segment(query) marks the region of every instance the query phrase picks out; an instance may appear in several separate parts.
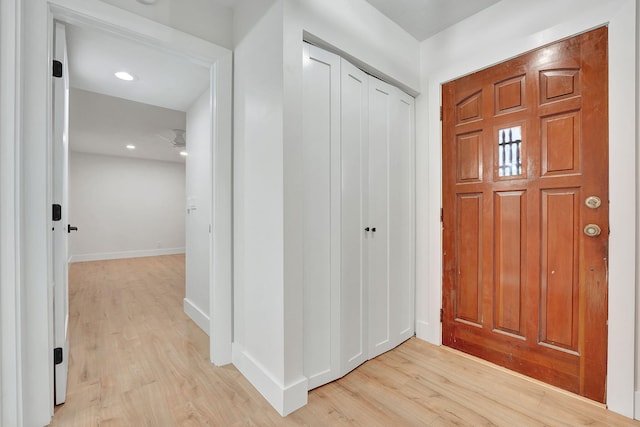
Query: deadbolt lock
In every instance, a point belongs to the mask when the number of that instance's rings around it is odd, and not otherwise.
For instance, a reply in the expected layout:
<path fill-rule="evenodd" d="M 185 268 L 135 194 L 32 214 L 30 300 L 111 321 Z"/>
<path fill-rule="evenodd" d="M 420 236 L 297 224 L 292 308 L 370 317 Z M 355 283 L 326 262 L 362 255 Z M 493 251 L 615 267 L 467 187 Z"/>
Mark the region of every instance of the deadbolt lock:
<path fill-rule="evenodd" d="M 586 198 L 585 203 L 586 206 L 592 209 L 595 209 L 601 206 L 601 200 L 599 197 L 595 196 L 590 196 Z"/>
<path fill-rule="evenodd" d="M 585 226 L 584 230 L 584 234 L 590 237 L 596 237 L 600 235 L 601 233 L 601 229 L 598 225 L 594 224 L 589 224 Z"/>

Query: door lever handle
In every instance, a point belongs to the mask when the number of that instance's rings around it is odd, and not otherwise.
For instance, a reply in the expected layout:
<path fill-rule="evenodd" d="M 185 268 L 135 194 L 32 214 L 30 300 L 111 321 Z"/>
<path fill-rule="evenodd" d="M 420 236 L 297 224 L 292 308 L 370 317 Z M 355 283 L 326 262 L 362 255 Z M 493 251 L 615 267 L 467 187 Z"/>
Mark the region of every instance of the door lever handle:
<path fill-rule="evenodd" d="M 68 225 L 68 233 L 71 233 L 73 231 L 77 231 L 78 229 L 78 227 L 72 226 L 69 224 Z"/>

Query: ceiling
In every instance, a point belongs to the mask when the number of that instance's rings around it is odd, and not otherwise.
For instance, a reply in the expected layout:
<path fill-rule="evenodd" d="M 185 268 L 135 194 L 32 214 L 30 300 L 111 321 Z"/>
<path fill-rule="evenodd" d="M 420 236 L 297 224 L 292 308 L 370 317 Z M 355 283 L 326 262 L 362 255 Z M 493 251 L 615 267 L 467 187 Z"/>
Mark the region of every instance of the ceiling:
<path fill-rule="evenodd" d="M 70 130 L 69 140 L 70 150 L 97 154 L 158 160 L 176 162 L 184 162 L 184 157 L 179 154 L 181 150 L 174 148 L 170 142 L 174 137 L 173 129 L 185 129 L 186 114 L 180 111 L 159 107 L 77 89 L 71 89 L 69 114 Z M 135 145 L 135 150 L 126 149 L 127 144 Z"/>
<path fill-rule="evenodd" d="M 168 141 L 174 137 L 173 129 L 186 129 L 186 110 L 209 87 L 209 70 L 180 57 L 97 30 L 67 24 L 67 41 L 70 83 L 72 90 L 70 94 L 70 147 L 72 151 L 177 162 L 184 162 L 185 158 Z M 115 78 L 114 73 L 123 69 L 137 76 L 135 81 L 123 81 Z M 127 144 L 136 145 L 135 151 L 126 149 Z"/>
<path fill-rule="evenodd" d="M 70 81 L 72 87 L 181 111 L 186 111 L 196 98 L 209 86 L 209 69 L 190 62 L 186 59 L 158 49 L 128 40 L 106 32 L 90 28 L 67 25 L 67 41 Z M 128 82 L 115 78 L 113 73 L 124 70 L 136 75 L 137 80 Z"/>
<path fill-rule="evenodd" d="M 501 0 L 366 0 L 419 41 L 422 41 L 480 11 L 500 1 Z"/>
<path fill-rule="evenodd" d="M 67 25 L 67 38 L 71 86 L 76 89 L 71 94 L 70 145 L 72 150 L 79 151 L 171 161 L 184 161 L 161 135 L 170 138 L 172 128 L 185 128 L 185 111 L 209 85 L 209 70 L 178 56 L 95 29 Z M 490 6 L 500 0 L 366 0 L 420 41 Z M 114 73 L 121 70 L 127 70 L 138 78 L 134 81 L 127 82 L 116 79 Z M 239 0 L 209 0 L 231 8 Z M 129 141 L 138 146 L 136 150 L 128 151 L 124 147 Z M 151 116 L 157 113 L 157 119 Z"/>

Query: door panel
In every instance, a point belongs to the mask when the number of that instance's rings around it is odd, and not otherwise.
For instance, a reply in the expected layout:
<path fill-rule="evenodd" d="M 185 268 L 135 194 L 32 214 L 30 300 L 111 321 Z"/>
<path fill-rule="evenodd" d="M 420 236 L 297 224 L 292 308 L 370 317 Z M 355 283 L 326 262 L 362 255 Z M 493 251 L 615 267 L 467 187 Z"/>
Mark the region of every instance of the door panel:
<path fill-rule="evenodd" d="M 389 180 L 388 157 L 390 139 L 391 99 L 391 87 L 383 82 L 372 78 L 369 82 L 369 122 L 370 126 L 369 137 L 369 186 L 370 190 L 369 205 L 369 222 L 372 229 L 367 235 L 369 274 L 369 358 L 375 357 L 390 348 L 390 322 L 391 310 L 389 297 L 391 292 L 389 278 L 389 263 L 387 250 L 389 233 L 388 225 L 389 215 L 389 201 L 388 184 Z"/>
<path fill-rule="evenodd" d="M 392 312 L 390 329 L 392 342 L 394 347 L 412 336 L 414 331 L 414 295 L 415 257 L 413 252 L 415 231 L 414 230 L 414 158 L 414 98 L 393 87 L 394 94 L 392 99 L 391 146 L 388 154 L 389 182 L 389 226 L 388 250 L 389 264 L 389 279 L 392 287 L 389 298 Z"/>
<path fill-rule="evenodd" d="M 458 222 L 457 227 L 459 232 L 456 236 L 457 259 L 459 258 L 457 279 L 456 318 L 478 325 L 481 321 L 482 303 L 482 285 L 481 248 L 480 243 L 482 239 L 482 194 L 464 194 L 457 198 L 457 214 Z"/>
<path fill-rule="evenodd" d="M 600 29 L 544 47 L 504 63 L 443 85 L 443 221 L 444 249 L 443 343 L 601 402 L 605 399 L 607 294 L 606 271 L 608 232 L 607 29 Z M 589 224 L 596 224 L 603 230 L 600 235 L 588 237 L 583 229 Z M 603 203 L 594 209 L 584 204 L 588 196 L 598 196 Z"/>
<path fill-rule="evenodd" d="M 341 347 L 342 375 L 346 374 L 367 360 L 368 330 L 366 291 L 367 275 L 366 253 L 364 245 L 365 226 L 368 222 L 366 215 L 368 199 L 367 179 L 368 111 L 368 86 L 369 76 L 342 58 L 341 63 L 341 131 L 342 213 L 341 237 L 342 241 L 341 254 L 342 271 L 341 284 Z"/>
<path fill-rule="evenodd" d="M 457 182 L 467 182 L 480 181 L 482 178 L 482 133 L 478 132 L 458 136 L 456 147 L 457 149 Z"/>
<path fill-rule="evenodd" d="M 526 191 L 506 191 L 494 193 L 495 217 L 495 288 L 494 325 L 497 330 L 518 336 L 524 336 L 525 313 L 524 288 L 526 271 L 523 263 L 526 250 Z"/>
<path fill-rule="evenodd" d="M 393 86 L 371 77 L 369 81 L 369 225 L 373 228 L 367 234 L 369 273 L 369 359 L 393 348 L 412 336 L 414 331 L 413 288 L 415 270 L 413 258 L 414 236 L 414 177 L 414 99 Z"/>
<path fill-rule="evenodd" d="M 338 378 L 340 374 L 339 346 L 334 345 L 334 339 L 339 336 L 340 249 L 339 244 L 340 222 L 339 218 L 340 206 L 339 157 L 340 135 L 340 105 L 339 101 L 340 57 L 306 44 L 303 51 L 305 68 L 303 75 L 303 111 L 303 176 L 305 187 L 303 198 L 303 228 L 305 243 L 303 250 L 304 278 L 304 371 L 309 381 L 309 389 Z"/>
<path fill-rule="evenodd" d="M 61 220 L 53 222 L 52 252 L 53 256 L 54 294 L 53 304 L 54 308 L 54 348 L 60 348 L 62 353 L 62 362 L 54 365 L 54 387 L 55 405 L 65 403 L 66 396 L 69 356 L 68 323 L 69 318 L 68 297 L 68 195 L 68 119 L 69 85 L 65 26 L 56 22 L 54 36 L 54 59 L 59 60 L 63 65 L 63 74 L 61 78 L 53 78 L 53 97 L 52 167 L 52 203 L 61 205 Z"/>
<path fill-rule="evenodd" d="M 540 307 L 540 342 L 578 352 L 578 317 L 579 297 L 577 243 L 574 234 L 578 229 L 577 219 L 579 215 L 578 196 L 576 189 L 558 190 L 541 190 L 541 235 L 542 243 L 541 248 Z"/>

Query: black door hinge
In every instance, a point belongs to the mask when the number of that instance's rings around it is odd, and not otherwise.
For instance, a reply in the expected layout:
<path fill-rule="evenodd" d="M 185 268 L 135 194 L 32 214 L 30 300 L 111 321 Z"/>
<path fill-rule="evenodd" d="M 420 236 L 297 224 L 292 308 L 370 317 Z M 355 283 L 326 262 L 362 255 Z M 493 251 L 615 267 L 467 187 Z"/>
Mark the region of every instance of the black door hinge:
<path fill-rule="evenodd" d="M 63 349 L 60 347 L 56 348 L 54 348 L 54 364 L 57 365 L 62 363 L 63 361 Z"/>
<path fill-rule="evenodd" d="M 441 213 L 440 218 L 442 224 L 443 222 L 443 208 L 441 208 Z"/>
<path fill-rule="evenodd" d="M 440 310 L 440 323 L 444 322 L 443 321 L 443 317 L 444 313 L 442 307 Z"/>
<path fill-rule="evenodd" d="M 53 76 L 59 78 L 63 76 L 63 63 L 57 60 L 53 60 L 53 68 L 52 72 Z"/>
<path fill-rule="evenodd" d="M 59 204 L 53 204 L 52 209 L 52 220 L 55 221 L 60 221 L 61 219 L 61 205 Z"/>
<path fill-rule="evenodd" d="M 443 119 L 443 108 L 444 107 L 440 106 L 440 121 L 444 120 Z"/>

